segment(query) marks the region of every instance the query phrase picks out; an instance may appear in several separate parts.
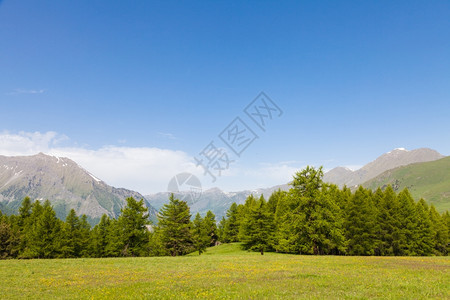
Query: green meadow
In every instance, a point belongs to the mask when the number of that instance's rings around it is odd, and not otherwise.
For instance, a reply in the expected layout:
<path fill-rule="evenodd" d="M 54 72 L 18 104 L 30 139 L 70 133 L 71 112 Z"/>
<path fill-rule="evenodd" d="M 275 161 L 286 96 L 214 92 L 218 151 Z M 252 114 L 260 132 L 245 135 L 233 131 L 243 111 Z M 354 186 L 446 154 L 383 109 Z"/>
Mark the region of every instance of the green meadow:
<path fill-rule="evenodd" d="M 268 253 L 261 255 L 255 252 L 242 251 L 239 244 L 225 244 L 210 248 L 203 255 L 192 254 L 182 257 L 115 258 L 6 260 L 0 261 L 0 299 L 34 298 L 83 299 L 139 298 L 156 299 L 275 299 L 279 298 L 296 299 L 302 298 L 315 299 L 329 298 L 352 299 L 366 299 L 370 298 L 389 299 L 450 299 L 450 257 L 369 257 L 347 256 L 308 256 Z"/>

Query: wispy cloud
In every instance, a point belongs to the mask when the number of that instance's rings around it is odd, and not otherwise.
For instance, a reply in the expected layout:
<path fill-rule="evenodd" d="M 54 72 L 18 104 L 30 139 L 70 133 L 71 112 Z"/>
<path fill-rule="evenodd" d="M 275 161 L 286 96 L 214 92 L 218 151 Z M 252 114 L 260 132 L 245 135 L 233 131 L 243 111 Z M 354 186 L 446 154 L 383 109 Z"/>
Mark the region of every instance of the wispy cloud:
<path fill-rule="evenodd" d="M 7 95 L 11 95 L 28 94 L 41 94 L 45 93 L 45 90 L 43 89 L 32 89 L 28 90 L 24 89 L 16 89 L 11 92 L 7 93 Z"/>
<path fill-rule="evenodd" d="M 174 135 L 170 133 L 158 132 L 157 131 L 157 135 L 161 137 L 173 140 L 174 140 L 178 138 Z"/>
<path fill-rule="evenodd" d="M 150 147 L 104 146 L 97 149 L 91 149 L 81 146 L 66 146 L 71 143 L 66 136 L 55 132 L 38 133 L 21 132 L 14 134 L 5 131 L 0 133 L 0 155 L 14 156 L 25 155 L 33 155 L 40 152 L 61 157 L 68 157 L 97 177 L 109 184 L 116 187 L 123 187 L 137 191 L 143 194 L 148 194 L 167 190 L 167 186 L 171 178 L 180 172 L 189 172 L 198 176 L 202 177 L 202 170 L 196 166 L 191 157 L 186 152 Z"/>

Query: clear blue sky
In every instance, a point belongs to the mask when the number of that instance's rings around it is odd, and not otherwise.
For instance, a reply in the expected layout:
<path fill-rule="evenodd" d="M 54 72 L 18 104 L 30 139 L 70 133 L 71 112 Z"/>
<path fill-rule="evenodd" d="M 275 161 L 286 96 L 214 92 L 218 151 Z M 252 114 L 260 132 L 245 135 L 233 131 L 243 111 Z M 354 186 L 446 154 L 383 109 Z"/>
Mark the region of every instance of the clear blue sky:
<path fill-rule="evenodd" d="M 0 132 L 11 134 L 54 131 L 67 137 L 66 146 L 94 150 L 110 145 L 121 147 L 146 147 L 180 151 L 194 157 L 237 116 L 242 116 L 242 109 L 262 91 L 266 92 L 285 113 L 269 125 L 266 133 L 258 132 L 260 138 L 249 147 L 239 160 L 239 164 L 247 169 L 286 163 L 295 168 L 306 164 L 323 165 L 328 169 L 338 165 L 361 165 L 396 147 L 414 148 L 430 147 L 450 156 L 450 1 L 282 1 L 107 1 L 20 1 L 0 0 Z M 230 190 L 243 188 L 229 180 L 223 187 Z M 243 183 L 247 175 L 240 173 L 233 180 Z M 258 184 L 249 179 L 248 189 Z"/>

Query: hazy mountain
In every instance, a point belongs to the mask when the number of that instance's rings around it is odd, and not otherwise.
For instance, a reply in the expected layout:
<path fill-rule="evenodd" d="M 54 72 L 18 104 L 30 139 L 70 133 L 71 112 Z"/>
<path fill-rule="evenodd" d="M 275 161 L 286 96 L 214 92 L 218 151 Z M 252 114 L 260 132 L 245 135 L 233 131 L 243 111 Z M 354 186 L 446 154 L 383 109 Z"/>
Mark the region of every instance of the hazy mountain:
<path fill-rule="evenodd" d="M 219 221 L 225 215 L 227 210 L 233 202 L 240 204 L 244 203 L 246 198 L 251 194 L 257 197 L 263 195 L 267 200 L 273 192 L 279 189 L 286 190 L 288 189 L 288 185 L 282 185 L 264 189 L 248 190 L 233 192 L 224 192 L 218 188 L 214 188 L 203 191 L 199 197 L 195 196 L 193 198 L 191 193 L 186 191 L 175 193 L 175 197 L 187 201 L 191 209 L 191 214 L 194 215 L 198 212 L 204 216 L 209 209 L 216 215 L 216 220 Z M 159 210 L 164 204 L 168 203 L 168 200 L 170 195 L 169 191 L 145 196 L 146 198 L 152 206 Z"/>
<path fill-rule="evenodd" d="M 445 157 L 433 149 L 423 148 L 410 151 L 402 148 L 398 148 L 382 155 L 372 162 L 369 163 L 357 171 L 353 171 L 344 167 L 337 167 L 324 174 L 324 181 L 334 183 L 342 187 L 343 185 L 352 186 L 358 185 L 381 174 L 386 171 L 397 167 L 420 162 L 434 161 Z M 176 197 L 187 201 L 191 208 L 191 212 L 193 215 L 199 212 L 203 215 L 209 210 L 215 213 L 217 221 L 226 214 L 226 211 L 233 202 L 239 204 L 244 203 L 246 198 L 251 194 L 258 196 L 263 195 L 267 200 L 273 192 L 279 189 L 287 191 L 290 187 L 287 183 L 269 188 L 226 193 L 218 188 L 209 189 L 203 192 L 200 197 L 192 199 L 190 192 L 181 192 L 175 195 Z M 167 203 L 170 193 L 164 192 L 145 196 L 151 205 L 159 210 L 163 205 Z"/>
<path fill-rule="evenodd" d="M 124 206 L 126 198 L 131 196 L 137 199 L 145 198 L 140 194 L 130 190 L 110 186 L 87 171 L 70 159 L 51 156 L 40 153 L 33 156 L 22 156 L 12 157 L 0 156 L 0 199 L 1 207 L 11 213 L 16 211 L 24 197 L 28 196 L 33 200 L 39 199 L 50 200 L 58 216 L 64 219 L 67 213 L 73 208 L 79 215 L 86 214 L 93 221 L 98 220 L 104 213 L 114 218 L 120 213 L 120 209 Z M 155 220 L 156 210 L 149 205 L 151 218 Z"/>
<path fill-rule="evenodd" d="M 337 167 L 324 174 L 324 181 L 334 183 L 341 187 L 344 185 L 351 186 L 358 185 L 375 177 L 388 170 L 402 166 L 408 165 L 414 163 L 433 161 L 443 158 L 444 156 L 434 150 L 426 148 L 422 148 L 410 151 L 403 148 L 398 148 L 384 154 L 361 168 L 355 171 L 342 167 Z"/>
<path fill-rule="evenodd" d="M 362 184 L 363 186 L 374 190 L 379 187 L 384 188 L 389 184 L 398 192 L 407 187 L 416 200 L 423 198 L 434 205 L 438 211 L 443 212 L 450 209 L 450 156 L 445 158 L 431 162 L 417 163 L 389 170 L 374 178 Z"/>

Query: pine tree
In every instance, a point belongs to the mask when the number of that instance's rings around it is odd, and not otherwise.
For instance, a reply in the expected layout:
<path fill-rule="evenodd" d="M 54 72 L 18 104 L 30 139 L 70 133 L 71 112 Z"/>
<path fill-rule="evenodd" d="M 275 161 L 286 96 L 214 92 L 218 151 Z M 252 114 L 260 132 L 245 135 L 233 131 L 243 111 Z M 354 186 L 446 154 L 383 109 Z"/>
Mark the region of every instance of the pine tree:
<path fill-rule="evenodd" d="M 57 217 L 49 201 L 47 199 L 42 207 L 37 200 L 32 208 L 32 212 L 30 216 L 31 226 L 27 228 L 26 236 L 27 242 L 26 248 L 24 251 L 23 256 L 27 258 L 53 258 L 58 256 L 60 241 L 58 240 L 61 227 L 61 221 Z"/>
<path fill-rule="evenodd" d="M 444 217 L 438 213 L 433 205 L 431 205 L 430 210 L 430 220 L 432 227 L 432 231 L 434 243 L 433 247 L 434 249 L 434 254 L 439 255 L 448 255 L 448 248 L 447 246 L 449 241 L 448 230 L 447 226 L 445 223 Z"/>
<path fill-rule="evenodd" d="M 107 226 L 107 231 L 106 238 L 107 242 L 106 246 L 104 250 L 104 255 L 107 257 L 115 257 L 122 256 L 124 247 L 125 246 L 123 236 L 123 230 L 120 223 L 117 219 L 111 219 L 108 228 Z"/>
<path fill-rule="evenodd" d="M 271 250 L 273 227 L 273 220 L 266 206 L 267 205 L 263 196 L 262 195 L 256 203 L 250 205 L 248 208 L 248 213 L 242 221 L 240 235 L 245 249 L 253 251 L 259 251 L 263 255 L 265 251 Z"/>
<path fill-rule="evenodd" d="M 204 219 L 202 219 L 199 213 L 197 213 L 194 219 L 192 229 L 192 237 L 193 241 L 194 249 L 199 252 L 199 256 L 200 255 L 207 250 L 205 249 L 209 246 L 210 242 L 210 237 L 208 234 L 208 229 L 206 225 L 207 225 Z"/>
<path fill-rule="evenodd" d="M 377 220 L 379 227 L 377 234 L 377 238 L 379 241 L 375 253 L 377 255 L 394 255 L 394 242 L 396 242 L 396 238 L 393 233 L 399 228 L 398 215 L 398 199 L 394 191 L 390 185 L 385 189 L 384 194 L 379 205 Z"/>
<path fill-rule="evenodd" d="M 127 256 L 145 256 L 148 252 L 149 233 L 148 232 L 147 225 L 150 223 L 148 219 L 148 210 L 144 204 L 144 200 L 137 201 L 132 197 L 126 198 L 127 204 L 122 210 L 118 222 L 121 229 L 121 233 L 124 246 L 122 250 L 122 255 Z"/>
<path fill-rule="evenodd" d="M 191 233 L 190 209 L 186 202 L 178 199 L 175 199 L 173 194 L 171 194 L 168 204 L 164 205 L 160 211 L 158 218 L 159 220 L 158 226 L 161 234 L 161 241 L 168 253 L 172 256 L 184 255 L 190 252 L 193 248 L 193 243 Z"/>
<path fill-rule="evenodd" d="M 79 229 L 80 235 L 79 233 L 80 241 L 80 251 L 79 256 L 82 257 L 90 257 L 92 253 L 91 252 L 90 236 L 91 226 L 87 220 L 87 215 L 83 214 L 80 219 L 80 225 Z"/>
<path fill-rule="evenodd" d="M 322 180 L 323 176 L 322 166 L 317 170 L 308 166 L 306 169 L 295 174 L 292 184 L 293 188 L 289 191 L 294 199 L 294 202 L 300 203 L 294 212 L 296 215 L 293 225 L 295 229 L 296 247 L 301 253 L 314 254 L 327 254 L 340 253 L 345 251 L 345 238 L 343 234 L 343 218 L 339 207 L 334 201 L 327 191 L 321 189 L 324 185 Z"/>
<path fill-rule="evenodd" d="M 361 186 L 360 186 L 353 196 L 348 204 L 346 212 L 345 230 L 348 243 L 347 253 L 351 255 L 374 255 L 376 242 L 376 212 L 375 207 L 372 202 L 371 194 Z"/>
<path fill-rule="evenodd" d="M 0 259 L 4 259 L 12 256 L 12 255 L 11 251 L 13 246 L 12 244 L 13 236 L 13 232 L 9 223 L 6 217 L 0 214 Z"/>
<path fill-rule="evenodd" d="M 90 235 L 91 239 L 91 248 L 92 256 L 97 257 L 106 257 L 106 249 L 108 242 L 107 238 L 108 232 L 111 222 L 110 218 L 105 214 L 101 218 L 99 224 L 95 225 Z"/>
<path fill-rule="evenodd" d="M 204 226 L 205 227 L 207 232 L 206 233 L 209 239 L 208 246 L 208 247 L 215 246 L 215 245 L 218 240 L 218 231 L 214 213 L 212 213 L 209 209 L 206 215 L 203 220 Z"/>
<path fill-rule="evenodd" d="M 422 199 L 416 204 L 416 219 L 415 234 L 413 238 L 412 242 L 414 246 L 414 252 L 408 253 L 408 255 L 419 255 L 423 256 L 428 255 L 432 255 L 435 242 L 433 234 L 433 226 L 431 222 L 430 215 L 430 211 L 425 201 Z"/>
<path fill-rule="evenodd" d="M 66 218 L 66 220 L 62 228 L 60 240 L 60 247 L 61 257 L 69 258 L 74 257 L 80 257 L 81 249 L 80 251 L 81 246 L 80 235 L 80 222 L 78 217 L 74 209 L 71 209 L 69 213 Z"/>
<path fill-rule="evenodd" d="M 395 229 L 393 234 L 395 238 L 394 245 L 394 254 L 406 256 L 411 255 L 416 255 L 416 248 L 417 248 L 415 244 L 417 239 L 417 213 L 415 204 L 413 199 L 411 195 L 407 189 L 403 189 L 397 196 L 398 208 L 397 215 L 398 227 Z"/>
<path fill-rule="evenodd" d="M 227 243 L 230 242 L 236 242 L 239 240 L 238 237 L 240 225 L 238 206 L 236 203 L 233 203 L 228 210 L 226 214 L 227 218 L 225 224 L 224 223 L 223 235 L 223 239 L 222 241 Z"/>

